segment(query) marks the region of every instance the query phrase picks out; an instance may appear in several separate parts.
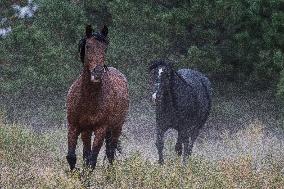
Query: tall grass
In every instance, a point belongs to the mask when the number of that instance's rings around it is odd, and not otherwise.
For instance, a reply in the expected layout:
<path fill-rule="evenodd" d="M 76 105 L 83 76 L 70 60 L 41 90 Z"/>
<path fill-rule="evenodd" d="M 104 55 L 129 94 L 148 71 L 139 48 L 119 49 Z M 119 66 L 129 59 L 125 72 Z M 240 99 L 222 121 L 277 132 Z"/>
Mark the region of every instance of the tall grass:
<path fill-rule="evenodd" d="M 284 184 L 283 161 L 284 160 L 266 157 L 265 166 L 255 166 L 254 158 L 249 154 L 243 155 L 233 158 L 227 158 L 211 161 L 199 155 L 192 156 L 188 164 L 185 166 L 180 163 L 180 159 L 174 156 L 168 159 L 165 165 L 161 166 L 155 162 L 145 159 L 138 153 L 134 153 L 122 159 L 116 161 L 113 167 L 111 167 L 101 159 L 98 166 L 95 171 L 91 172 L 87 169 L 82 169 L 82 163 L 81 154 L 78 153 L 79 160 L 78 165 L 79 169 L 71 173 L 65 160 L 66 142 L 66 129 L 64 128 L 39 134 L 34 132 L 25 126 L 15 125 L 11 125 L 0 123 L 0 188 L 106 188 L 283 188 Z M 259 135 L 260 130 L 254 130 L 253 136 Z"/>

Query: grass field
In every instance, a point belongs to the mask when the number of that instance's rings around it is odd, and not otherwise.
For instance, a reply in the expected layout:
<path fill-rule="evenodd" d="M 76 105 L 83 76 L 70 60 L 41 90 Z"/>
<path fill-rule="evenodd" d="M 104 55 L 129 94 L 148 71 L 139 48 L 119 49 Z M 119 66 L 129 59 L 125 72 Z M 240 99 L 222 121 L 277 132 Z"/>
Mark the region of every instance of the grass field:
<path fill-rule="evenodd" d="M 82 160 L 80 156 L 79 161 L 79 169 L 73 173 L 69 173 L 67 164 L 64 157 L 65 153 L 64 147 L 66 142 L 65 129 L 58 130 L 54 132 L 41 134 L 36 134 L 26 128 L 20 128 L 14 125 L 7 125 L 1 124 L 0 129 L 0 152 L 1 166 L 0 184 L 1 188 L 284 188 L 283 156 L 276 158 L 271 155 L 262 160 L 265 162 L 257 163 L 252 154 L 242 155 L 232 158 L 226 158 L 219 160 L 210 161 L 199 155 L 194 155 L 187 166 L 183 166 L 177 158 L 173 156 L 169 158 L 164 166 L 160 166 L 153 161 L 142 158 L 140 154 L 136 153 L 131 154 L 127 157 L 116 161 L 114 167 L 108 167 L 107 163 L 100 156 L 100 162 L 97 168 L 93 173 L 89 173 L 87 169 L 82 169 Z M 255 138 L 256 141 L 258 136 L 250 136 Z"/>
<path fill-rule="evenodd" d="M 173 130 L 168 132 L 165 152 L 166 156 L 166 164 L 162 166 L 157 164 L 157 155 L 154 143 L 154 123 L 153 110 L 146 103 L 137 107 L 132 106 L 122 137 L 123 154 L 119 155 L 113 167 L 109 167 L 107 162 L 104 158 L 104 146 L 101 151 L 98 166 L 92 173 L 82 167 L 82 143 L 79 142 L 77 170 L 72 173 L 68 170 L 68 166 L 65 157 L 67 141 L 66 137 L 67 129 L 63 126 L 55 128 L 45 128 L 43 132 L 35 132 L 33 127 L 17 124 L 6 124 L 0 121 L 0 188 L 106 188 L 284 188 L 284 142 L 282 130 L 273 126 L 278 122 L 269 109 L 270 103 L 257 96 L 255 101 L 250 97 L 250 104 L 244 103 L 248 100 L 240 97 L 236 98 L 219 98 L 215 100 L 212 114 L 196 143 L 193 150 L 193 155 L 186 166 L 182 165 L 173 152 L 176 134 Z M 260 100 L 265 107 L 262 111 L 261 107 L 253 113 L 249 110 L 257 107 Z M 146 111 L 141 113 L 141 107 Z M 235 125 L 241 126 L 234 129 Z M 263 99 L 266 96 L 262 94 Z"/>

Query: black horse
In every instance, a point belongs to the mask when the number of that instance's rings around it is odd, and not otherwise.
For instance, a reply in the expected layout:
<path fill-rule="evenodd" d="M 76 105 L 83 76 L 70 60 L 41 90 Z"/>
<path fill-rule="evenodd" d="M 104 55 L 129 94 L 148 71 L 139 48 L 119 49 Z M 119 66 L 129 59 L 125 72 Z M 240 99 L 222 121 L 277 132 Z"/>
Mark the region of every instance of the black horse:
<path fill-rule="evenodd" d="M 152 100 L 154 101 L 156 108 L 156 127 L 157 137 L 156 144 L 158 151 L 160 165 L 164 162 L 163 156 L 164 138 L 164 134 L 170 127 L 178 131 L 178 138 L 175 147 L 175 151 L 180 157 L 184 146 L 183 161 L 185 162 L 191 154 L 194 143 L 199 134 L 200 129 L 202 128 L 208 118 L 211 107 L 212 95 L 212 91 L 210 81 L 204 75 L 197 71 L 188 69 L 181 69 L 177 71 L 173 69 L 171 64 L 161 60 L 151 62 L 150 68 L 150 72 L 153 89 Z"/>

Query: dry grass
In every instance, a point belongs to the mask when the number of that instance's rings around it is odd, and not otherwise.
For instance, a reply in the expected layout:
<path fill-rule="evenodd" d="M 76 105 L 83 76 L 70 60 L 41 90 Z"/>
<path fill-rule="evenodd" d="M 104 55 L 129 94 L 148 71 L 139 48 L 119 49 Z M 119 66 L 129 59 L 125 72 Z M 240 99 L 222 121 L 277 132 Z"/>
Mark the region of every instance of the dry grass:
<path fill-rule="evenodd" d="M 138 153 L 133 152 L 126 157 L 120 158 L 112 168 L 103 162 L 101 155 L 99 165 L 95 171 L 91 173 L 86 169 L 79 169 L 73 173 L 69 173 L 67 164 L 65 160 L 66 142 L 66 129 L 61 129 L 54 131 L 49 131 L 41 134 L 37 134 L 25 127 L 16 125 L 9 125 L 0 123 L 0 188 L 115 188 L 283 188 L 284 184 L 284 176 L 283 169 L 284 165 L 283 146 L 279 145 L 278 139 L 267 137 L 261 122 L 255 121 L 248 126 L 247 128 L 236 133 L 232 136 L 225 132 L 221 135 L 222 139 L 222 143 L 216 144 L 205 140 L 198 143 L 194 150 L 197 151 L 203 147 L 203 153 L 210 148 L 214 151 L 214 147 L 219 146 L 221 150 L 230 149 L 229 153 L 235 152 L 238 154 L 225 156 L 212 160 L 201 153 L 196 153 L 185 167 L 181 164 L 179 159 L 172 154 L 164 166 L 160 166 L 150 159 L 147 160 Z M 80 155 L 78 167 L 82 167 L 82 161 Z"/>

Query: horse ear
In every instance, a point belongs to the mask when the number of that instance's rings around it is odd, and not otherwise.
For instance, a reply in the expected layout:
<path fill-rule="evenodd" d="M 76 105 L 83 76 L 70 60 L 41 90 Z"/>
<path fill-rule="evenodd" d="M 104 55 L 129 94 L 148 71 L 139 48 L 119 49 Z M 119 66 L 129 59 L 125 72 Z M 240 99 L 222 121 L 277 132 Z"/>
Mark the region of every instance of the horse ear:
<path fill-rule="evenodd" d="M 92 26 L 90 25 L 86 25 L 85 34 L 87 38 L 91 37 L 93 32 Z"/>
<path fill-rule="evenodd" d="M 107 37 L 108 33 L 108 29 L 106 25 L 105 24 L 101 31 L 101 34 L 105 37 Z"/>

